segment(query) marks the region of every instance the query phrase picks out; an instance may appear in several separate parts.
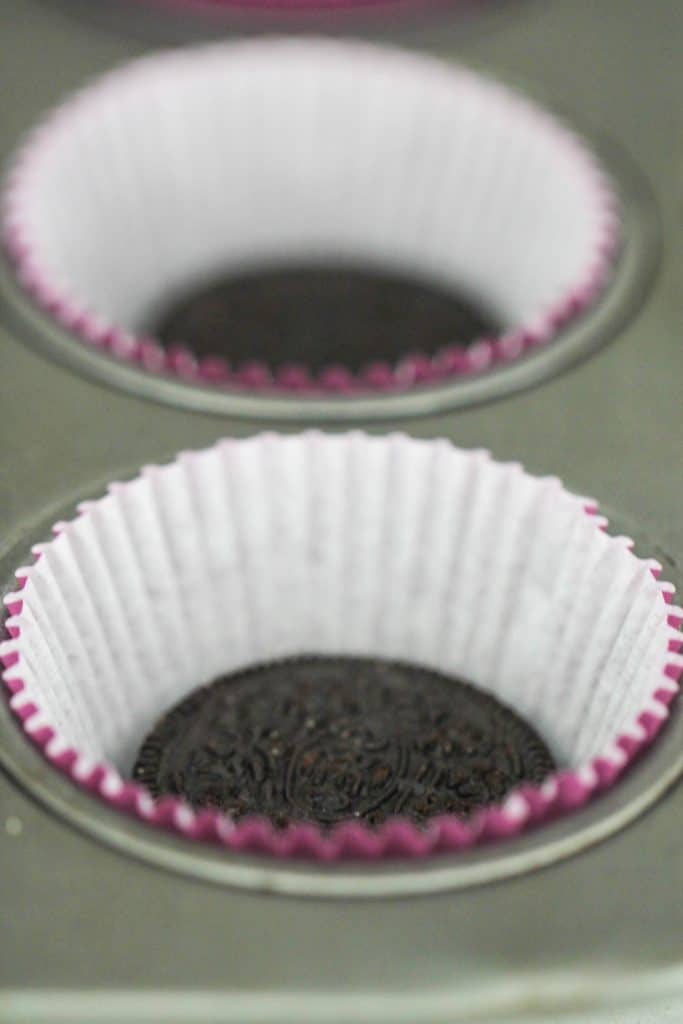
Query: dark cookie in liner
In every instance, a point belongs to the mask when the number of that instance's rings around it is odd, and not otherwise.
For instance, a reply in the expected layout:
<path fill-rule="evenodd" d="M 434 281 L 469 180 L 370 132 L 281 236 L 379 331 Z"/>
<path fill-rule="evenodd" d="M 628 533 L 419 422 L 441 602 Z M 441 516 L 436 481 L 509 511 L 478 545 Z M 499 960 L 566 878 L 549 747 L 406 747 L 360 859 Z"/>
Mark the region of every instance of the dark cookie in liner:
<path fill-rule="evenodd" d="M 540 783 L 555 767 L 549 751 L 533 729 L 507 707 L 471 685 L 430 670 L 406 664 L 348 657 L 305 657 L 260 665 L 221 678 L 189 695 L 159 722 L 141 747 L 133 776 L 156 797 L 169 794 L 182 797 L 197 809 L 216 808 L 238 818 L 250 813 L 266 816 L 279 826 L 304 819 L 325 826 L 355 818 L 376 825 L 397 814 L 422 824 L 433 815 L 451 813 L 466 817 L 477 808 L 499 801 L 521 782 Z"/>
<path fill-rule="evenodd" d="M 178 298 L 149 323 L 150 331 L 165 344 L 187 347 L 198 357 L 220 356 L 236 367 L 256 360 L 275 368 L 291 363 L 304 365 L 314 372 L 337 363 L 355 372 L 375 360 L 393 363 L 417 350 L 431 356 L 448 345 L 466 346 L 480 338 L 497 334 L 501 324 L 472 298 L 400 273 L 342 266 L 303 266 L 234 272 Z"/>

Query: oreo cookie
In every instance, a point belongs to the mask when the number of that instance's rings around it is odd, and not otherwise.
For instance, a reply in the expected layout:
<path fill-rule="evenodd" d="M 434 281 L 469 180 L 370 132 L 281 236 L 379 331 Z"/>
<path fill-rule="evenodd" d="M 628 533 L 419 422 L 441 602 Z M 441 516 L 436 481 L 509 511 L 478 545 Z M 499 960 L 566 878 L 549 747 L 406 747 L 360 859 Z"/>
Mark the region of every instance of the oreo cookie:
<path fill-rule="evenodd" d="M 193 692 L 159 722 L 142 746 L 132 775 L 155 796 L 181 796 L 196 809 L 215 808 L 239 818 L 249 814 L 264 815 L 280 827 L 292 821 L 310 821 L 326 827 L 351 818 L 378 825 L 392 816 L 404 816 L 421 825 L 434 815 L 450 813 L 465 817 L 481 807 L 499 801 L 521 782 L 539 783 L 556 768 L 548 749 L 533 729 L 511 710 L 470 684 L 409 664 L 345 657 L 306 657 L 265 664 L 229 675 Z"/>
<path fill-rule="evenodd" d="M 186 345 L 197 357 L 222 356 L 235 367 L 254 360 L 276 367 L 289 363 L 304 364 L 314 373 L 331 364 L 342 364 L 352 372 L 375 360 L 393 363 L 417 349 L 431 356 L 444 346 L 467 345 L 481 337 L 496 335 L 501 324 L 468 295 L 460 295 L 408 276 L 371 269 L 325 266 L 302 266 L 233 273 L 181 296 L 149 324 L 151 332 L 166 345 Z"/>

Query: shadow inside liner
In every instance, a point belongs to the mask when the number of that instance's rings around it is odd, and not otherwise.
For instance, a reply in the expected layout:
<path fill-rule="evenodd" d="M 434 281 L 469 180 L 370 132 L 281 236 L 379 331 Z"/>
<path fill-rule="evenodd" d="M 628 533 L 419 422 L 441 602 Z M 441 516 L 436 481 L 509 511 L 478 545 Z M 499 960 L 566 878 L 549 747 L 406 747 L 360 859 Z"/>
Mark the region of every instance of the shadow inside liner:
<path fill-rule="evenodd" d="M 254 360 L 262 361 L 275 368 L 288 363 L 301 363 L 316 371 L 330 364 L 341 364 L 354 371 L 373 361 L 392 362 L 417 351 L 431 356 L 446 345 L 467 345 L 484 336 L 499 333 L 500 325 L 492 314 L 471 298 L 396 272 L 343 266 L 301 266 L 237 272 L 205 283 L 178 298 L 149 323 L 150 332 L 166 345 L 185 345 L 199 357 L 219 355 L 235 366 Z"/>

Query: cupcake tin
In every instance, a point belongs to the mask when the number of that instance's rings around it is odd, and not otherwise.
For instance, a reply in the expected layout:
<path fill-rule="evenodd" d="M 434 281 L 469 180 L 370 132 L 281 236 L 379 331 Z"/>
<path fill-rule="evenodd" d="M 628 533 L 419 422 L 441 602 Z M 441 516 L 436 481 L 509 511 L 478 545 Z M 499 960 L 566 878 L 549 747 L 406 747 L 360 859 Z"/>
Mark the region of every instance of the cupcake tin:
<path fill-rule="evenodd" d="M 424 865 L 329 869 L 266 864 L 258 858 L 203 852 L 103 807 L 53 772 L 20 733 L 3 700 L 0 710 L 0 867 L 3 877 L 0 974 L 0 1019 L 10 1021 L 446 1021 L 665 1024 L 683 1017 L 683 861 L 681 857 L 683 725 L 679 707 L 648 755 L 609 794 L 556 824 L 490 849 Z M 656 557 L 680 594 L 683 538 L 679 452 L 683 421 L 679 381 L 683 375 L 680 322 L 683 117 L 672 99 L 683 84 L 676 40 L 683 39 L 683 9 L 662 3 L 646 14 L 637 0 L 554 0 L 546 4 L 500 0 L 494 13 L 436 12 L 371 28 L 346 20 L 344 31 L 406 45 L 488 72 L 560 113 L 596 147 L 622 196 L 624 240 L 619 274 L 593 314 L 532 362 L 443 391 L 348 402 L 328 398 L 307 409 L 308 421 L 402 431 L 419 438 L 444 437 L 465 448 L 487 447 L 499 461 L 518 460 L 534 475 L 557 474 L 574 493 L 595 496 L 615 533 L 633 536 L 638 554 Z M 249 395 L 230 405 L 206 402 L 203 391 L 174 380 L 142 385 L 143 375 L 81 349 L 34 310 L 3 265 L 0 314 L 0 419 L 4 461 L 0 489 L 0 574 L 3 591 L 14 589 L 13 573 L 55 521 L 72 516 L 76 502 L 102 494 L 109 480 L 131 478 L 143 464 L 168 462 L 177 451 L 203 447 L 224 436 L 243 437 L 302 418 L 296 402 Z M 110 66 L 169 41 L 165 28 L 124 16 L 115 26 L 61 0 L 0 0 L 0 85 L 7 100 L 0 136 L 0 155 L 5 161 L 30 126 L 64 94 Z"/>

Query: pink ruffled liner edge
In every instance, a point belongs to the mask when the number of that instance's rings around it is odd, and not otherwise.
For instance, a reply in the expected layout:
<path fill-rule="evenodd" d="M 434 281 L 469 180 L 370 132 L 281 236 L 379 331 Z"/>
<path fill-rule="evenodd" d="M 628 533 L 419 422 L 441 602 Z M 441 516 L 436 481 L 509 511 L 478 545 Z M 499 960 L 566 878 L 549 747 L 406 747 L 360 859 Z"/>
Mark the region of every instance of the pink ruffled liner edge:
<path fill-rule="evenodd" d="M 358 13 L 389 10 L 425 10 L 432 7 L 445 9 L 481 6 L 488 0 L 131 0 L 137 7 L 163 8 L 175 13 L 195 14 L 212 17 L 243 12 L 273 14 L 325 14 Z"/>
<path fill-rule="evenodd" d="M 576 771 L 559 770 L 539 785 L 522 785 L 511 792 L 501 804 L 488 806 L 465 821 L 451 814 L 434 817 L 424 829 L 398 817 L 374 829 L 356 820 L 340 823 L 327 832 L 310 823 L 294 823 L 283 830 L 275 828 L 270 821 L 254 816 L 235 822 L 218 811 L 196 811 L 180 798 L 165 797 L 155 801 L 143 787 L 121 778 L 116 769 L 105 763 L 96 763 L 61 742 L 54 728 L 43 720 L 38 706 L 24 697 L 25 683 L 17 672 L 23 603 L 21 593 L 32 572 L 31 566 L 16 570 L 17 590 L 3 598 L 8 612 L 6 627 L 10 640 L 0 643 L 0 660 L 4 667 L 2 678 L 9 695 L 9 706 L 29 738 L 53 766 L 81 788 L 103 800 L 112 807 L 152 825 L 194 840 L 216 844 L 235 852 L 270 855 L 276 858 L 337 862 L 352 860 L 417 859 L 460 851 L 516 835 L 576 810 L 612 786 L 641 752 L 653 741 L 669 716 L 670 706 L 680 690 L 679 680 L 683 672 L 682 635 L 683 609 L 673 604 L 675 586 L 659 579 L 662 565 L 654 559 L 641 559 L 657 582 L 667 608 L 667 623 L 671 633 L 659 683 L 647 705 L 628 729 L 619 735 L 606 752 Z M 606 530 L 608 523 L 593 500 L 584 500 L 584 513 L 594 518 L 596 528 Z M 39 560 L 43 545 L 33 547 L 34 565 Z M 87 514 L 90 502 L 78 507 L 77 518 Z M 625 536 L 617 539 L 632 551 L 633 541 Z M 51 528 L 54 535 L 61 533 L 66 524 L 60 522 Z"/>
<path fill-rule="evenodd" d="M 471 377 L 512 362 L 553 340 L 559 332 L 585 313 L 602 294 L 610 278 L 620 243 L 619 201 L 613 186 L 582 139 L 553 115 L 526 98 L 527 105 L 544 116 L 544 128 L 577 157 L 593 191 L 596 216 L 594 249 L 582 277 L 566 294 L 532 322 L 510 329 L 497 336 L 478 338 L 469 346 L 450 345 L 431 355 L 418 351 L 407 353 L 396 362 L 372 361 L 356 372 L 341 364 L 328 365 L 316 372 L 304 364 L 292 363 L 273 368 L 263 361 L 254 360 L 232 367 L 225 358 L 215 355 L 197 358 L 190 348 L 177 345 L 166 348 L 156 338 L 134 334 L 100 316 L 58 286 L 35 252 L 22 212 L 21 185 L 50 142 L 52 133 L 93 94 L 93 86 L 87 84 L 51 111 L 29 133 L 12 161 L 2 197 L 2 241 L 18 282 L 39 308 L 79 341 L 94 350 L 149 372 L 220 390 L 306 396 L 326 395 L 353 396 L 407 391 L 414 387 L 443 384 L 461 377 Z M 128 73 L 130 65 L 125 65 L 96 79 L 94 89 L 105 89 Z M 138 65 L 151 58 L 142 58 L 132 64 Z"/>

